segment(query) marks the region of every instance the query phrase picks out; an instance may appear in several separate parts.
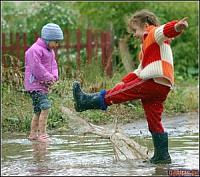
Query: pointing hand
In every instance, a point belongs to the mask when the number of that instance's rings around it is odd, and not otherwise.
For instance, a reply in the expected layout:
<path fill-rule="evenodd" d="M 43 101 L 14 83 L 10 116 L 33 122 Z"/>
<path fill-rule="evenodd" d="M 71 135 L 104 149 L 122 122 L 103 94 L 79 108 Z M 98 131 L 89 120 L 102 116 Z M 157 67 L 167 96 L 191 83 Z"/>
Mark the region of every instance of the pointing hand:
<path fill-rule="evenodd" d="M 188 17 L 184 17 L 183 19 L 178 22 L 175 26 L 176 31 L 180 32 L 186 28 L 188 28 L 188 24 L 186 20 L 188 19 Z"/>

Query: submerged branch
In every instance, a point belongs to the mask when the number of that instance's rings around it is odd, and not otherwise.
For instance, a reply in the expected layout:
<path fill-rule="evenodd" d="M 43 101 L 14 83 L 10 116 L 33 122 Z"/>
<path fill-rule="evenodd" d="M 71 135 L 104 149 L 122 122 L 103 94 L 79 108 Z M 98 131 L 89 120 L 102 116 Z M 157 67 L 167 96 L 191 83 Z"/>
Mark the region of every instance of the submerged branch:
<path fill-rule="evenodd" d="M 114 125 L 113 129 L 101 127 L 88 122 L 85 119 L 78 116 L 69 109 L 65 107 L 62 107 L 62 111 L 68 116 L 70 120 L 73 120 L 74 124 L 75 125 L 71 124 L 70 126 L 76 126 L 76 128 L 81 128 L 85 127 L 84 128 L 83 134 L 89 134 L 89 133 L 98 135 L 106 139 L 109 139 L 113 147 L 113 148 L 115 155 L 117 161 L 125 158 L 127 160 L 143 159 L 144 160 L 148 159 L 148 155 L 146 154 L 147 150 L 147 148 L 141 146 L 132 139 L 128 137 L 121 132 L 117 126 L 117 119 L 114 120 Z M 77 127 L 77 125 L 80 125 L 80 127 Z"/>

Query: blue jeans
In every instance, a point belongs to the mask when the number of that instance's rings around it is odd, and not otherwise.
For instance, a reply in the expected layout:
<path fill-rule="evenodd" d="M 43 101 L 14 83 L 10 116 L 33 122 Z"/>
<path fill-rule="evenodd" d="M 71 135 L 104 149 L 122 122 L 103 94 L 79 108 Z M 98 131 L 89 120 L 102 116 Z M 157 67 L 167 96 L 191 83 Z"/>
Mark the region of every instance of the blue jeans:
<path fill-rule="evenodd" d="M 32 91 L 34 92 L 29 92 L 30 96 L 32 99 L 32 104 L 34 107 L 34 113 L 36 114 L 40 114 L 42 110 L 46 110 L 50 108 L 51 108 L 51 104 L 48 98 L 48 95 L 39 91 Z"/>

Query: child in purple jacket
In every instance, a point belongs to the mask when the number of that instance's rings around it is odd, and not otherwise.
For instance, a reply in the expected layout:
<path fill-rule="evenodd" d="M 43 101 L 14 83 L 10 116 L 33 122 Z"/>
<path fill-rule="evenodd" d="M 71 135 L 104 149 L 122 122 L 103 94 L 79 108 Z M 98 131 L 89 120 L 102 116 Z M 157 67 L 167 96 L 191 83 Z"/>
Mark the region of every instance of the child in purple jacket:
<path fill-rule="evenodd" d="M 60 27 L 57 24 L 49 23 L 42 27 L 41 34 L 41 38 L 38 38 L 36 42 L 25 52 L 25 81 L 24 79 L 25 90 L 28 91 L 32 99 L 32 103 L 34 107 L 34 115 L 32 119 L 31 125 L 31 129 L 29 137 L 29 140 L 36 140 L 46 142 L 53 141 L 49 137 L 46 131 L 47 121 L 51 106 L 51 104 L 48 98 L 49 89 L 58 79 L 58 69 L 55 57 L 54 49 L 58 46 L 58 42 L 63 39 L 63 33 Z"/>

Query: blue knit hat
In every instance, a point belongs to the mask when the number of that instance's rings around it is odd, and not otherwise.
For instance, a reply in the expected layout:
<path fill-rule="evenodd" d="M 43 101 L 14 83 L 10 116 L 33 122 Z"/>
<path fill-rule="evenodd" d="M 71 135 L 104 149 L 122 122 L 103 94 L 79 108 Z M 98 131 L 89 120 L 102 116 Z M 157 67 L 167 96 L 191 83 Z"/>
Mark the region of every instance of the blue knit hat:
<path fill-rule="evenodd" d="M 53 23 L 49 23 L 44 26 L 43 27 L 41 31 L 41 36 L 45 41 L 47 43 L 49 42 L 47 41 L 63 40 L 64 36 L 63 38 L 63 33 L 59 25 Z"/>

